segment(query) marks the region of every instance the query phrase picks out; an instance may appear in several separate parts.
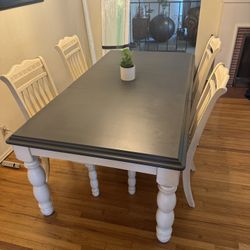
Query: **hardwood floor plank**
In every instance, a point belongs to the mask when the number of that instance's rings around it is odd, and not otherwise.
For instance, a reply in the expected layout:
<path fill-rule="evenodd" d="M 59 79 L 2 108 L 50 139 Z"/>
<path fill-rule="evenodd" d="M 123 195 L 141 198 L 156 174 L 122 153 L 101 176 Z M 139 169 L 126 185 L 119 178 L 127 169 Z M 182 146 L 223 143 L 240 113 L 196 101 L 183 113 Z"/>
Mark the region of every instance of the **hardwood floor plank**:
<path fill-rule="evenodd" d="M 11 250 L 31 250 L 31 248 L 28 248 L 20 246 L 14 244 L 1 241 L 0 242 L 0 249 Z"/>

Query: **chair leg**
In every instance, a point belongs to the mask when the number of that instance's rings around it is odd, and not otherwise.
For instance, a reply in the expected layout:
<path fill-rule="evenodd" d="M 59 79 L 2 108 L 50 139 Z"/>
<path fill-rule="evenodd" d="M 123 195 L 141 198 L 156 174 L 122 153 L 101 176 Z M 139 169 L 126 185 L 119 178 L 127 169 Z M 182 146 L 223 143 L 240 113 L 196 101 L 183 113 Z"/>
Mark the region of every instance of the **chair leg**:
<path fill-rule="evenodd" d="M 136 191 L 136 172 L 132 171 L 128 171 L 128 191 L 130 195 L 134 195 Z"/>
<path fill-rule="evenodd" d="M 193 160 L 191 162 L 191 169 L 193 172 L 196 171 L 196 167 Z"/>
<path fill-rule="evenodd" d="M 99 188 L 97 176 L 96 169 L 94 165 L 86 164 L 86 166 L 88 169 L 89 176 L 91 189 L 92 190 L 92 194 L 94 197 L 98 197 L 100 193 L 99 190 Z"/>
<path fill-rule="evenodd" d="M 46 176 L 46 182 L 48 183 L 50 172 L 50 162 L 49 158 L 42 157 L 40 158 L 41 160 L 41 164 L 45 172 Z"/>
<path fill-rule="evenodd" d="M 191 187 L 190 176 L 190 172 L 191 172 L 189 168 L 186 168 L 182 173 L 183 185 L 185 196 L 189 206 L 193 208 L 195 207 L 195 203 L 193 197 Z"/>

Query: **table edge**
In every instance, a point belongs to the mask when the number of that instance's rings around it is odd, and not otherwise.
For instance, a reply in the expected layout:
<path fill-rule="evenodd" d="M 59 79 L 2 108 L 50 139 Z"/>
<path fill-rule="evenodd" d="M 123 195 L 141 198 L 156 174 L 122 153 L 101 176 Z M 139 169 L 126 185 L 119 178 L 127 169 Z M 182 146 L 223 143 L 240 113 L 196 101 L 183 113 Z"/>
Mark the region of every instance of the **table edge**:
<path fill-rule="evenodd" d="M 114 150 L 87 146 L 63 143 L 58 144 L 39 140 L 39 142 L 34 140 L 33 139 L 32 143 L 30 137 L 26 142 L 23 137 L 19 137 L 14 135 L 7 139 L 6 143 L 12 145 L 21 146 L 29 148 L 43 149 L 45 150 L 72 154 L 81 155 L 106 159 L 126 162 L 145 165 L 156 167 L 171 169 L 180 171 L 184 170 L 184 168 L 181 163 L 181 162 L 174 159 L 169 158 L 160 156 L 156 156 L 147 154 L 137 153 L 119 150 Z"/>
<path fill-rule="evenodd" d="M 191 98 L 191 94 L 192 84 L 186 82 L 188 85 L 188 89 L 185 102 L 185 114 L 183 118 L 187 122 L 184 122 L 181 136 L 180 137 L 181 146 L 178 152 L 178 159 L 168 158 L 169 157 L 158 156 L 142 153 L 138 153 L 126 151 L 115 149 L 108 149 L 95 147 L 91 147 L 87 145 L 80 145 L 60 142 L 56 142 L 44 140 L 33 138 L 27 138 L 15 135 L 11 135 L 6 141 L 7 144 L 21 146 L 29 148 L 43 149 L 51 151 L 74 154 L 79 155 L 83 155 L 101 158 L 121 161 L 152 166 L 157 167 L 171 169 L 181 171 L 185 169 L 185 165 L 186 159 L 185 155 L 187 150 L 188 144 L 188 135 L 190 112 Z M 189 54 L 190 58 L 189 71 L 189 75 L 187 78 L 187 82 L 192 82 L 192 78 L 194 71 L 194 54 Z"/>

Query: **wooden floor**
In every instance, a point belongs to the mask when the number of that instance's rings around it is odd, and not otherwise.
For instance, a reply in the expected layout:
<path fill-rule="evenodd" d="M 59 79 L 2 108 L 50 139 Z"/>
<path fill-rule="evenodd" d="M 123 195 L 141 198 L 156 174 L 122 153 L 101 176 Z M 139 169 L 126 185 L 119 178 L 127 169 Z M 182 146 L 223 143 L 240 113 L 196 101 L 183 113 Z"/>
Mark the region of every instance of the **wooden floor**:
<path fill-rule="evenodd" d="M 223 98 L 217 105 L 208 123 L 195 158 L 197 170 L 192 176 L 193 190 L 197 206 L 194 210 L 189 208 L 185 201 L 181 183 L 176 194 L 178 198 L 176 210 L 176 215 L 171 242 L 167 244 L 159 244 L 155 236 L 155 218 L 157 189 L 154 177 L 143 174 L 138 174 L 137 181 L 137 193 L 133 196 L 128 195 L 127 188 L 127 172 L 98 167 L 98 171 L 101 193 L 100 198 L 93 198 L 90 193 L 89 183 L 86 169 L 80 165 L 63 161 L 53 160 L 51 176 L 49 181 L 56 213 L 50 217 L 46 218 L 41 215 L 32 194 L 31 187 L 27 181 L 25 169 L 15 170 L 0 167 L 0 249 L 83 249 L 92 250 L 96 249 L 117 250 L 123 249 L 144 250 L 172 249 L 185 250 L 189 249 L 196 250 L 227 250 L 238 249 L 243 250 L 250 249 L 250 100 Z"/>

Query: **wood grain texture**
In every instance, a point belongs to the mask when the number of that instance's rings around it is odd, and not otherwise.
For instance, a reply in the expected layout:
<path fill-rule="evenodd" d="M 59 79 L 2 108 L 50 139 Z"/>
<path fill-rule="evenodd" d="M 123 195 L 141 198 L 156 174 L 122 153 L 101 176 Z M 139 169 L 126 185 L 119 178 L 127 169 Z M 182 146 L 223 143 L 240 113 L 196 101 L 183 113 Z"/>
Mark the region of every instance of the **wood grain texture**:
<path fill-rule="evenodd" d="M 188 208 L 180 185 L 177 192 L 177 206 L 175 210 L 176 218 L 173 230 L 173 236 L 170 242 L 166 244 L 160 244 L 155 237 L 155 218 L 157 189 L 154 176 L 137 173 L 137 192 L 133 197 L 127 193 L 127 171 L 97 167 L 101 194 L 98 198 L 92 197 L 88 179 L 87 169 L 78 164 L 65 161 L 52 160 L 51 167 L 50 185 L 56 212 L 53 216 L 46 218 L 41 215 L 26 176 L 26 169 L 14 170 L 0 167 L 0 249 L 83 249 L 92 250 L 96 249 L 115 250 L 159 250 L 163 249 L 176 250 L 250 250 L 250 132 L 250 102 L 242 99 L 223 98 L 218 103 L 206 127 L 196 154 L 195 159 L 197 170 L 192 176 L 192 184 L 196 205 L 195 209 Z M 10 160 L 15 158 L 12 154 Z"/>

